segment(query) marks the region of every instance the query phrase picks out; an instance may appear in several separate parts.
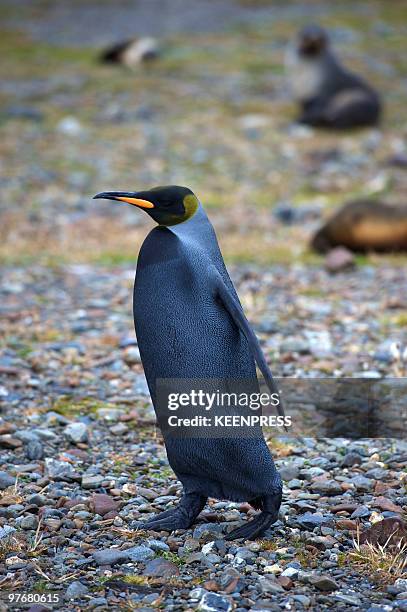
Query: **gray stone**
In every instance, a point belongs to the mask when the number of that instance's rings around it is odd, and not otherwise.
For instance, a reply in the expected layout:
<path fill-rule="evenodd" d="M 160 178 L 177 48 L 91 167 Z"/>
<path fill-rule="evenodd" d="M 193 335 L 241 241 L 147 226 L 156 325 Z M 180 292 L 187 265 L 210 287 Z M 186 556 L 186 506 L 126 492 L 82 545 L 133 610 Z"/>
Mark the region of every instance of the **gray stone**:
<path fill-rule="evenodd" d="M 151 539 L 146 542 L 146 545 L 154 551 L 162 551 L 166 552 L 170 550 L 169 546 L 164 542 L 163 541 L 154 539 Z"/>
<path fill-rule="evenodd" d="M 30 460 L 39 460 L 43 458 L 44 454 L 44 449 L 42 443 L 38 440 L 30 440 L 25 446 L 25 456 Z"/>
<path fill-rule="evenodd" d="M 298 478 L 299 473 L 299 469 L 297 466 L 291 465 L 287 465 L 280 468 L 279 471 L 281 478 L 285 481 L 290 481 L 294 479 Z"/>
<path fill-rule="evenodd" d="M 319 535 L 315 536 L 312 536 L 307 538 L 306 543 L 315 547 L 321 550 L 334 548 L 333 547 L 333 546 L 335 542 L 332 538 L 324 536 L 320 536 Z"/>
<path fill-rule="evenodd" d="M 256 558 L 257 556 L 254 552 L 245 547 L 239 547 L 236 552 L 235 555 L 238 559 L 239 558 L 247 560 L 252 560 Z"/>
<path fill-rule="evenodd" d="M 112 548 L 110 549 L 105 549 L 98 551 L 93 552 L 92 556 L 97 565 L 101 566 L 104 565 L 112 565 L 122 563 L 128 561 L 128 555 L 126 550 L 120 550 Z"/>
<path fill-rule="evenodd" d="M 310 352 L 310 347 L 309 343 L 305 340 L 301 338 L 293 337 L 288 337 L 281 343 L 280 348 L 281 353 L 293 353 L 306 354 Z"/>
<path fill-rule="evenodd" d="M 344 456 L 342 461 L 341 464 L 342 467 L 351 467 L 355 465 L 360 465 L 362 462 L 362 458 L 359 453 L 353 452 L 349 452 Z"/>
<path fill-rule="evenodd" d="M 148 562 L 142 575 L 153 577 L 170 578 L 174 576 L 178 576 L 180 572 L 176 564 L 172 562 L 161 557 L 158 557 Z"/>
<path fill-rule="evenodd" d="M 321 479 L 316 481 L 312 483 L 310 487 L 312 491 L 320 492 L 326 495 L 339 495 L 343 492 L 338 482 L 333 480 L 329 480 Z"/>
<path fill-rule="evenodd" d="M 374 481 L 365 477 L 361 475 L 357 475 L 350 479 L 349 482 L 353 484 L 356 488 L 358 491 L 367 492 L 371 490 L 374 484 Z"/>
<path fill-rule="evenodd" d="M 351 595 L 339 593 L 333 596 L 333 598 L 337 601 L 347 604 L 355 606 L 361 607 L 361 601 L 358 597 Z"/>
<path fill-rule="evenodd" d="M 105 479 L 103 475 L 84 475 L 82 478 L 81 484 L 82 488 L 87 489 L 96 489 L 100 487 Z"/>
<path fill-rule="evenodd" d="M 32 493 L 34 494 L 28 496 L 27 498 L 27 502 L 28 504 L 32 504 L 39 507 L 44 506 L 47 504 L 47 498 L 39 493 Z"/>
<path fill-rule="evenodd" d="M 260 576 L 259 581 L 260 588 L 262 593 L 275 593 L 275 594 L 284 592 L 284 588 L 280 585 L 274 577 L 270 576 Z"/>
<path fill-rule="evenodd" d="M 120 422 L 110 428 L 110 432 L 114 435 L 118 436 L 123 435 L 129 431 L 129 430 L 126 424 Z"/>
<path fill-rule="evenodd" d="M 313 529 L 331 520 L 327 517 L 326 517 L 319 513 L 313 513 L 307 512 L 302 515 L 296 517 L 296 522 L 302 527 L 308 529 Z"/>
<path fill-rule="evenodd" d="M 9 475 L 8 473 L 4 471 L 0 471 L 0 490 L 3 490 L 10 486 L 13 486 L 15 483 L 15 478 Z"/>
<path fill-rule="evenodd" d="M 140 353 L 138 347 L 134 346 L 130 346 L 125 349 L 123 359 L 127 365 L 132 365 L 140 363 L 141 363 L 141 358 Z"/>
<path fill-rule="evenodd" d="M 202 596 L 197 608 L 201 612 L 231 612 L 232 608 L 231 602 L 227 598 L 215 593 L 207 592 Z"/>
<path fill-rule="evenodd" d="M 64 434 L 71 442 L 76 443 L 74 444 L 88 441 L 88 429 L 86 424 L 81 422 L 74 422 L 76 423 L 71 423 L 67 425 L 64 429 Z"/>
<path fill-rule="evenodd" d="M 202 540 L 212 541 L 216 535 L 216 538 L 223 532 L 222 525 L 218 524 L 212 524 L 208 523 L 206 524 L 202 524 L 195 527 L 193 534 L 193 539 Z"/>
<path fill-rule="evenodd" d="M 286 567 L 286 568 L 281 574 L 282 576 L 287 577 L 294 580 L 298 577 L 299 570 L 297 568 L 291 567 Z"/>
<path fill-rule="evenodd" d="M 69 600 L 72 599 L 76 599 L 81 597 L 89 592 L 89 589 L 83 584 L 79 581 L 73 581 L 68 587 L 65 594 L 65 599 Z"/>
<path fill-rule="evenodd" d="M 351 519 L 360 518 L 365 518 L 369 517 L 371 513 L 370 509 L 366 506 L 363 505 L 359 507 L 351 514 Z"/>
<path fill-rule="evenodd" d="M 292 479 L 287 483 L 287 487 L 292 490 L 297 489 L 301 489 L 303 485 L 303 483 L 301 480 L 297 479 Z"/>
<path fill-rule="evenodd" d="M 129 560 L 135 562 L 144 562 L 152 559 L 155 555 L 154 551 L 148 547 L 143 545 L 139 545 L 126 550 Z"/>
<path fill-rule="evenodd" d="M 331 273 L 335 273 L 347 270 L 355 266 L 355 259 L 353 254 L 349 250 L 344 247 L 339 246 L 331 250 L 326 257 L 325 263 L 325 267 L 327 271 Z"/>
<path fill-rule="evenodd" d="M 37 528 L 38 524 L 38 517 L 34 515 L 30 514 L 21 518 L 20 525 L 21 528 L 27 530 L 33 530 Z"/>
<path fill-rule="evenodd" d="M 73 136 L 78 136 L 83 130 L 82 124 L 80 122 L 76 117 L 72 116 L 66 116 L 58 122 L 57 127 L 57 131 L 64 135 Z"/>
<path fill-rule="evenodd" d="M 298 603 L 305 608 L 309 608 L 311 604 L 311 599 L 308 597 L 304 595 L 300 594 L 296 594 L 292 596 L 292 598 L 293 600 Z"/>
<path fill-rule="evenodd" d="M 104 597 L 95 597 L 97 598 L 93 598 L 87 602 L 87 604 L 88 608 L 92 609 L 93 608 L 105 606 L 107 605 L 107 599 Z"/>
<path fill-rule="evenodd" d="M 4 540 L 10 537 L 16 530 L 14 527 L 7 525 L 2 526 L 4 527 L 0 527 L 0 540 Z"/>
<path fill-rule="evenodd" d="M 52 479 L 57 480 L 70 480 L 76 476 L 76 473 L 73 467 L 68 463 L 64 461 L 60 461 L 52 458 L 45 458 L 45 466 L 47 475 Z"/>
<path fill-rule="evenodd" d="M 321 575 L 319 576 L 315 576 L 311 577 L 309 581 L 313 586 L 322 591 L 330 591 L 337 590 L 339 587 L 338 583 L 334 579 L 329 576 L 325 575 Z"/>

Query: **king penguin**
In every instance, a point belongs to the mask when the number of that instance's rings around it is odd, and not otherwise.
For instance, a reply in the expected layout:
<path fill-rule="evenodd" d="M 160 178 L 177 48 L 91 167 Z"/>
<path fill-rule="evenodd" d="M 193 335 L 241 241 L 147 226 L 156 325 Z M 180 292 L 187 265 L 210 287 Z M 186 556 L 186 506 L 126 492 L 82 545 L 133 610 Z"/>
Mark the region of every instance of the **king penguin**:
<path fill-rule="evenodd" d="M 189 188 L 178 186 L 163 186 L 139 192 L 102 192 L 93 197 L 126 202 L 144 210 L 159 224 L 146 237 L 138 256 L 133 303 L 135 329 L 142 361 L 153 404 L 159 421 L 157 381 L 182 379 L 253 380 L 251 388 L 257 388 L 256 362 L 270 390 L 275 391 L 276 387 L 257 338 L 245 316 L 236 291 L 225 266 L 214 230 L 199 200 Z M 196 438 L 164 436 L 168 460 L 184 490 L 178 506 L 154 516 L 143 525 L 144 530 L 169 531 L 189 528 L 196 520 L 209 497 L 236 502 L 247 502 L 260 511 L 254 519 L 228 533 L 226 539 L 254 539 L 262 534 L 277 520 L 282 497 L 282 482 L 260 428 L 255 436 L 225 437 L 202 435 Z"/>

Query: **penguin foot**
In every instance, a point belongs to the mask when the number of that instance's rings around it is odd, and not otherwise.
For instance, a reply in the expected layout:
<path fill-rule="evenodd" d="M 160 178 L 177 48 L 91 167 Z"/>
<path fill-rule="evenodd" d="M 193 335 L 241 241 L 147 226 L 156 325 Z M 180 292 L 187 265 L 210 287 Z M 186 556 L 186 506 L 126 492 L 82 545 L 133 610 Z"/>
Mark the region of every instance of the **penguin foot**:
<path fill-rule="evenodd" d="M 193 524 L 205 505 L 207 498 L 197 494 L 188 494 L 183 496 L 182 500 L 178 506 L 174 508 L 158 514 L 147 521 L 140 527 L 143 529 L 157 531 L 174 531 L 180 529 L 187 529 Z"/>
<path fill-rule="evenodd" d="M 228 533 L 225 538 L 227 540 L 243 539 L 248 540 L 253 540 L 260 536 L 273 524 L 278 520 L 279 509 L 281 504 L 282 496 L 281 491 L 275 495 L 265 496 L 256 500 L 256 505 L 262 507 L 262 512 L 259 514 L 252 520 Z"/>
<path fill-rule="evenodd" d="M 247 540 L 253 540 L 262 535 L 272 524 L 276 522 L 278 515 L 267 512 L 261 512 L 260 514 L 246 524 L 233 530 L 226 535 L 225 539 L 228 540 L 242 539 Z"/>

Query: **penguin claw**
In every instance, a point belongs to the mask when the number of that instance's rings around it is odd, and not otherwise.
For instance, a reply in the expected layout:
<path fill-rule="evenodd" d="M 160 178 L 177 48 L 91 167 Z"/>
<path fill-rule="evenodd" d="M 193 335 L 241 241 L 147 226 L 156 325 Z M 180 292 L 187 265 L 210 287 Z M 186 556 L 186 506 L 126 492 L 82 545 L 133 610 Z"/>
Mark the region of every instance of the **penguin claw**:
<path fill-rule="evenodd" d="M 279 513 L 261 512 L 258 516 L 246 524 L 233 530 L 226 535 L 225 539 L 228 540 L 242 539 L 249 540 L 254 540 L 265 532 L 271 525 L 277 521 Z"/>
<path fill-rule="evenodd" d="M 157 531 L 166 531 L 171 532 L 180 529 L 188 529 L 191 525 L 193 521 L 181 515 L 178 508 L 161 513 L 152 519 L 141 525 L 142 529 Z"/>
<path fill-rule="evenodd" d="M 154 516 L 150 519 L 141 525 L 141 529 L 157 531 L 174 531 L 180 529 L 188 529 L 194 522 L 206 503 L 206 498 L 198 494 L 188 494 L 183 496 L 178 506 Z"/>
<path fill-rule="evenodd" d="M 147 520 L 144 524 L 143 522 L 143 528 L 147 528 L 150 524 L 155 523 L 160 520 L 164 519 L 171 516 L 172 515 L 176 512 L 177 508 L 174 508 L 170 509 L 155 515 Z"/>

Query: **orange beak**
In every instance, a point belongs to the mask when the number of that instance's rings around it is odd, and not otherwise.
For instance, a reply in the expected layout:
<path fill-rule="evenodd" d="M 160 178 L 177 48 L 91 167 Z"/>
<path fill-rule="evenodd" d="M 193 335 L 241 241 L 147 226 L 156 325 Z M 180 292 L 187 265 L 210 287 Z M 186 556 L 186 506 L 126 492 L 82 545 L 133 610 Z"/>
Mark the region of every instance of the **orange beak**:
<path fill-rule="evenodd" d="M 154 204 L 147 200 L 135 197 L 132 197 L 135 195 L 127 192 L 126 192 L 102 192 L 95 195 L 93 199 L 108 199 L 125 202 L 141 208 L 149 209 L 154 208 Z"/>

